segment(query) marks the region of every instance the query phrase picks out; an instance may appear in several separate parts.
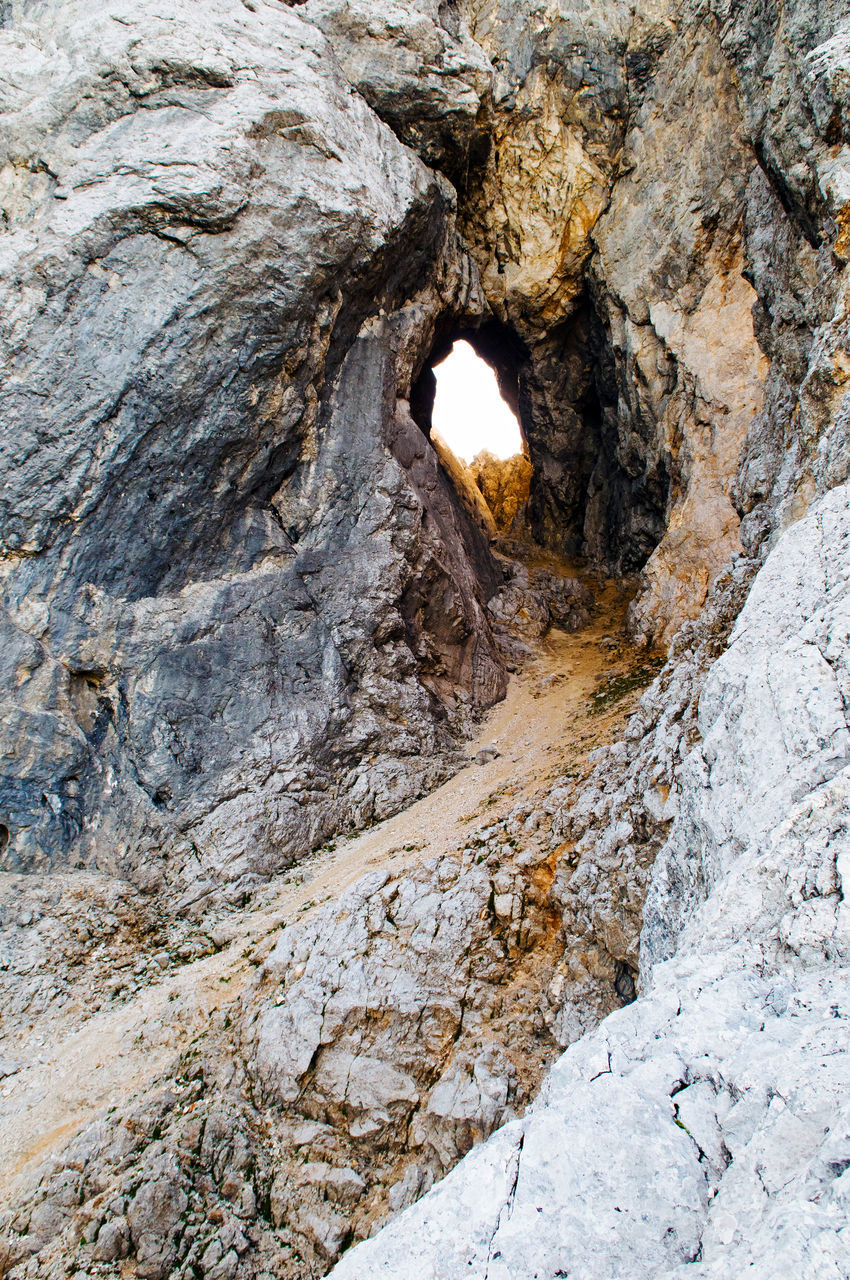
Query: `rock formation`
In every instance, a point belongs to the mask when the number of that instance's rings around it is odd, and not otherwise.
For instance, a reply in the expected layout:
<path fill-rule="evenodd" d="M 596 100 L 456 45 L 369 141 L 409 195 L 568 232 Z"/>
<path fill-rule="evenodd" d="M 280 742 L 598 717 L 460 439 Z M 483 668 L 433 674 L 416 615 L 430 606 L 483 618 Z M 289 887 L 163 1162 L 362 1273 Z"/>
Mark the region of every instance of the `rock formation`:
<path fill-rule="evenodd" d="M 0 902 L 4 1037 L 0 1082 L 7 1137 L 0 1270 L 14 1277 L 416 1277 L 848 1276 L 846 1062 L 848 732 L 850 27 L 840 0 L 651 0 L 402 0 L 388 8 L 366 0 L 119 0 L 100 11 L 80 0 L 0 1 L 2 362 Z M 524 431 L 530 472 L 517 482 L 457 467 L 430 437 L 435 365 L 459 336 L 491 363 Z M 427 839 L 383 847 L 337 842 L 404 811 L 440 786 Z M 468 743 L 510 688 L 526 698 L 509 732 L 529 731 L 527 771 L 504 739 Z M 99 1061 L 86 1101 L 60 1117 L 48 1094 L 90 1053 Z M 441 828 L 438 809 L 466 790 L 482 807 Z M 463 779 L 505 767 L 489 795 Z"/>
<path fill-rule="evenodd" d="M 16 693 L 6 732 L 14 757 L 5 787 L 6 867 L 29 871 L 54 865 L 95 866 L 191 897 L 290 861 L 336 830 L 389 812 L 444 774 L 458 724 L 503 693 L 505 683 L 481 607 L 499 578 L 476 531 L 459 520 L 449 488 L 404 406 L 402 381 L 429 343 L 433 312 L 484 305 L 454 233 L 450 190 L 394 138 L 341 77 L 315 28 L 272 5 L 235 12 L 226 4 L 197 20 L 191 4 L 149 24 L 135 11 L 94 17 L 80 6 L 48 12 L 43 30 L 22 22 L 3 34 L 9 53 L 24 65 L 7 102 L 6 363 L 9 370 L 4 501 L 5 677 Z M 66 28 L 70 47 L 58 63 L 48 49 L 52 20 Z"/>
<path fill-rule="evenodd" d="M 848 1145 L 847 972 L 850 944 L 846 899 L 850 739 L 845 714 L 850 596 L 850 488 L 841 485 L 784 534 L 757 577 L 724 654 L 713 664 L 700 697 L 699 742 L 684 760 L 676 818 L 655 866 L 642 929 L 642 997 L 569 1048 L 549 1075 L 543 1093 L 526 1118 L 506 1126 L 410 1212 L 347 1256 L 333 1273 L 341 1277 L 558 1276 L 692 1277 L 846 1275 L 850 1256 L 846 1238 Z"/>
<path fill-rule="evenodd" d="M 496 531 L 500 534 L 522 536 L 527 527 L 527 507 L 533 470 L 530 460 L 522 453 L 518 453 L 507 459 L 500 459 L 488 451 L 484 451 L 476 456 L 471 465 L 475 483 L 492 513 Z"/>

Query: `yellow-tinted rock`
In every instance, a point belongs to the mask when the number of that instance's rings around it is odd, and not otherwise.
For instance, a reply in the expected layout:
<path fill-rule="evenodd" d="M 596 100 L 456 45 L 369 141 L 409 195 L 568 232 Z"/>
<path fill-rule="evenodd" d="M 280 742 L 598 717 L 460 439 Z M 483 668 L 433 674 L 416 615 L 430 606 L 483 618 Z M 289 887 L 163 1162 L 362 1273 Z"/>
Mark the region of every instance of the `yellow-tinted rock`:
<path fill-rule="evenodd" d="M 532 473 L 532 463 L 522 452 L 507 459 L 500 459 L 488 451 L 481 451 L 469 466 L 475 484 L 482 495 L 492 516 L 498 534 L 519 534 L 524 527 Z"/>
<path fill-rule="evenodd" d="M 667 644 L 685 620 L 696 617 L 716 576 L 734 553 L 740 551 L 739 519 L 728 495 L 750 422 L 761 408 L 768 363 L 756 342 L 751 315 L 756 293 L 742 275 L 743 258 L 739 247 L 727 271 L 712 276 L 697 307 L 687 314 L 668 301 L 650 305 L 651 320 L 656 331 L 694 381 L 694 412 L 681 420 L 682 448 L 690 459 L 688 484 L 670 513 L 667 531 L 643 570 L 643 588 L 631 612 L 632 626 L 643 637 Z"/>
<path fill-rule="evenodd" d="M 527 77 L 514 110 L 495 115 L 493 143 L 481 188 L 463 225 L 477 260 L 487 298 L 498 314 L 529 318 L 535 324 L 552 324 L 568 316 L 582 287 L 582 270 L 592 248 L 590 233 L 608 201 L 609 180 L 582 145 L 579 132 L 565 121 L 562 95 L 541 68 Z"/>

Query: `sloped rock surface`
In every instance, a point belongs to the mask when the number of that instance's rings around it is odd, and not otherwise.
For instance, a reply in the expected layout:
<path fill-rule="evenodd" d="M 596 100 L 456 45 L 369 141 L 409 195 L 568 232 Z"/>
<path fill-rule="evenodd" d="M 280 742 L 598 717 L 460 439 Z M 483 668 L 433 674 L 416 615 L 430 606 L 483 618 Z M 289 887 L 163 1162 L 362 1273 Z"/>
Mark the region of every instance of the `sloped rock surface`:
<path fill-rule="evenodd" d="M 550 796 L 520 751 L 533 794 L 511 807 L 487 779 L 497 748 L 490 748 L 458 784 L 460 835 L 421 864 L 408 853 L 397 871 L 372 873 L 318 909 L 321 881 L 300 893 L 301 911 L 284 927 L 260 928 L 256 976 L 239 992 L 250 944 L 168 974 L 161 988 L 134 971 L 124 1002 L 107 1000 L 88 1031 L 87 1043 L 98 1053 L 97 1027 L 143 1078 L 152 1078 L 151 1056 L 166 1070 L 160 1081 L 86 1131 L 36 1175 L 2 1223 L 16 1276 L 60 1276 L 68 1265 L 104 1275 L 123 1258 L 136 1267 L 140 1239 L 124 1226 L 140 1189 L 153 1179 L 187 1201 L 182 1228 L 164 1265 L 177 1275 L 216 1269 L 234 1249 L 240 1275 L 320 1276 L 346 1246 L 415 1199 L 497 1126 L 526 1107 L 557 1051 L 635 995 L 628 960 L 635 948 L 639 909 L 623 922 L 614 881 L 623 881 L 623 868 L 575 875 L 575 894 L 561 864 L 563 787 Z M 592 642 L 619 665 L 629 660 L 610 651 L 613 617 L 603 614 L 589 632 L 549 639 L 574 658 L 562 669 L 553 655 L 524 679 L 522 740 L 544 770 L 556 747 L 525 721 L 550 718 L 594 732 L 593 663 L 577 683 L 566 674 Z M 508 815 L 471 827 L 467 791 L 471 771 L 488 807 L 495 802 Z M 170 1067 L 161 1054 L 171 1020 L 180 1022 L 185 1050 Z M 229 931 L 208 926 L 206 945 L 227 948 Z M 510 737 L 498 743 L 518 761 L 518 741 Z M 568 741 L 561 747 L 580 762 L 587 754 Z M 19 1089 L 9 1104 L 18 1114 L 27 1101 Z M 30 1147 L 17 1132 L 15 1160 Z M 440 824 L 438 792 L 428 810 Z M 92 996 L 102 995 L 92 963 Z M 624 599 L 617 597 L 613 614 L 622 619 Z M 622 722 L 631 697 L 613 714 Z M 63 1053 L 55 1041 L 43 1053 Z"/>
<path fill-rule="evenodd" d="M 414 1208 L 338 1264 L 336 1276 L 599 1276 L 601 1257 L 610 1276 L 846 1275 L 850 1259 L 846 1234 L 847 971 L 850 944 L 844 886 L 849 772 L 842 661 L 832 667 L 821 654 L 835 644 L 845 651 L 850 564 L 850 491 L 837 488 L 781 539 L 758 578 L 724 655 L 712 666 L 700 705 L 702 742 L 686 759 L 678 816 L 658 863 L 644 921 L 645 994 L 565 1053 L 526 1120 L 505 1127 Z M 811 574 L 812 565 L 830 566 L 825 576 Z"/>

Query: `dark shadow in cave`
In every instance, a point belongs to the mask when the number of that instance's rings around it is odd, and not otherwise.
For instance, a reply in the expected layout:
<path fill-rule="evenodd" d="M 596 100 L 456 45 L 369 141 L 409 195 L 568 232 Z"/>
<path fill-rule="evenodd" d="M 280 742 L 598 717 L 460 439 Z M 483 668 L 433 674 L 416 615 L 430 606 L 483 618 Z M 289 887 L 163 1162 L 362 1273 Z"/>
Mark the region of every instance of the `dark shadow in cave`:
<path fill-rule="evenodd" d="M 626 404 L 619 384 L 610 332 L 589 297 L 583 297 L 568 320 L 524 342 L 512 328 L 492 318 L 478 327 L 449 316 L 439 328 L 430 354 L 410 391 L 412 418 L 432 442 L 468 510 L 476 507 L 475 493 L 469 501 L 467 468 L 445 456 L 432 436 L 436 380 L 433 367 L 446 358 L 456 340 L 464 339 L 494 370 L 502 397 L 519 421 L 530 468 L 521 520 L 508 529 L 504 519 L 494 533 L 517 537 L 613 575 L 632 574 L 641 568 L 664 533 L 671 479 L 665 458 L 654 451 L 655 423 L 648 421 L 639 400 Z M 476 521 L 492 538 L 494 529 L 478 509 Z M 487 477 L 475 476 L 475 485 L 484 492 L 488 488 Z"/>

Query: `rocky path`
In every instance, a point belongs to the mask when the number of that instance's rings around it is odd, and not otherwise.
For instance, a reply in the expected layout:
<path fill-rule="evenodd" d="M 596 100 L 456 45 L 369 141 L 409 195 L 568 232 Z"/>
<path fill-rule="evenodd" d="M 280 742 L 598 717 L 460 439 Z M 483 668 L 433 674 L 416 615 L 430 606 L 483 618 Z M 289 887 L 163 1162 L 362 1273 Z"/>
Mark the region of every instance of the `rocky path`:
<path fill-rule="evenodd" d="M 113 1002 L 86 1018 L 84 1011 L 38 1022 L 24 1040 L 4 1045 L 1 1057 L 28 1064 L 0 1082 L 0 1146 L 5 1156 L 0 1173 L 0 1201 L 11 1204 L 32 1182 L 48 1154 L 59 1150 L 85 1125 L 151 1083 L 205 1029 L 213 1012 L 237 1001 L 252 970 L 269 951 L 281 926 L 303 920 L 370 870 L 382 869 L 396 875 L 425 859 L 461 846 L 477 823 L 491 824 L 557 777 L 583 777 L 594 749 L 616 737 L 646 680 L 646 658 L 628 645 L 622 625 L 628 596 L 611 582 L 599 590 L 590 626 L 573 634 L 551 630 L 528 665 L 512 678 L 506 699 L 494 709 L 469 749 L 470 763 L 442 786 L 401 813 L 358 836 L 331 844 L 255 893 L 249 905 L 219 922 L 214 931 L 220 950 L 155 978 L 130 999 Z"/>

